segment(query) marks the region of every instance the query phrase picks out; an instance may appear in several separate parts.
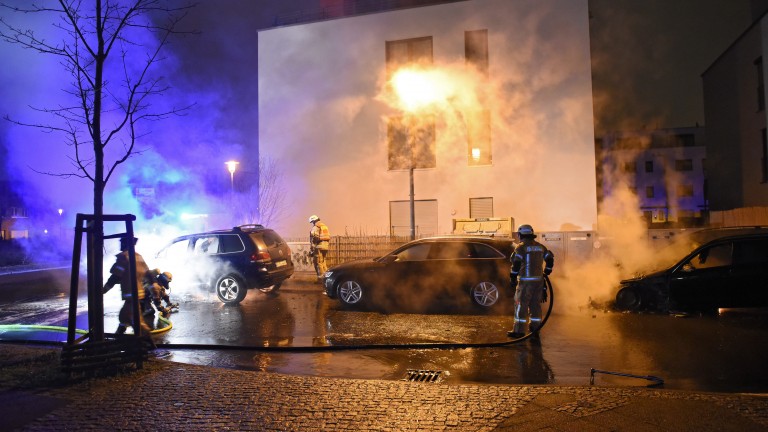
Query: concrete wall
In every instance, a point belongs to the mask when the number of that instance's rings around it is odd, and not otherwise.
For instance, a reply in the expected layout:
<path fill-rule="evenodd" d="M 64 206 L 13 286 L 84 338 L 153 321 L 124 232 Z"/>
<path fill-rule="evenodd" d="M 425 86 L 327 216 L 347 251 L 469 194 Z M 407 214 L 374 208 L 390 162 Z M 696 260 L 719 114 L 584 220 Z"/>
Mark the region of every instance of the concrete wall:
<path fill-rule="evenodd" d="M 768 83 L 768 54 L 765 50 L 768 34 L 764 29 L 768 22 L 765 17 L 761 22 L 755 24 L 744 34 L 703 73 L 703 82 L 706 124 L 707 130 L 707 168 L 710 210 L 728 210 L 733 208 L 768 205 L 768 183 L 763 183 L 761 165 L 763 156 L 762 143 L 762 129 L 766 128 L 766 116 L 768 111 L 758 109 L 758 75 L 755 61 L 762 56 L 764 67 L 764 82 Z"/>
<path fill-rule="evenodd" d="M 414 172 L 415 198 L 438 200 L 438 234 L 451 232 L 453 218 L 469 217 L 469 197 L 493 197 L 495 217 L 514 217 L 517 223 L 531 223 L 539 230 L 593 230 L 597 221 L 588 11 L 587 0 L 473 0 L 266 30 L 259 33 L 259 138 L 261 155 L 277 160 L 286 173 L 286 218 L 275 227 L 287 237 L 304 236 L 309 231 L 308 216 L 317 213 L 329 226 L 333 235 L 352 231 L 372 235 L 389 233 L 389 201 L 410 199 L 408 171 L 388 171 L 386 117 L 399 114 L 382 96 L 386 77 L 385 42 L 427 36 L 433 37 L 433 65 L 459 81 L 466 73 L 464 55 L 464 31 L 488 29 L 489 75 L 480 82 L 460 85 L 463 96 L 475 86 L 483 87 L 484 106 L 491 110 L 493 165 L 468 167 L 466 132 L 459 97 L 447 101 L 437 119 L 437 167 Z"/>

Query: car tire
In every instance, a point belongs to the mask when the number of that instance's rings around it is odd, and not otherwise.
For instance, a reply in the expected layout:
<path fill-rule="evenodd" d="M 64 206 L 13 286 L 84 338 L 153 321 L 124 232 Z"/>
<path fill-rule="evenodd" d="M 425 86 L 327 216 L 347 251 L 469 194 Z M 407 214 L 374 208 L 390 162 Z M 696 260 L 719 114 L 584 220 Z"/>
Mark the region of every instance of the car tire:
<path fill-rule="evenodd" d="M 500 299 L 501 291 L 498 283 L 487 281 L 481 281 L 474 285 L 470 290 L 470 296 L 473 306 L 485 309 L 491 308 L 498 304 Z"/>
<path fill-rule="evenodd" d="M 337 297 L 345 307 L 356 306 L 363 304 L 365 291 L 362 285 L 354 279 L 348 279 L 343 281 L 338 285 L 337 292 Z"/>
<path fill-rule="evenodd" d="M 216 281 L 215 288 L 218 299 L 226 304 L 236 304 L 241 302 L 245 297 L 247 292 L 247 288 L 242 278 L 234 274 L 228 274 L 221 277 Z"/>
<path fill-rule="evenodd" d="M 632 287 L 624 287 L 616 295 L 615 305 L 616 309 L 624 311 L 637 311 L 643 306 L 642 297 L 636 289 Z"/>

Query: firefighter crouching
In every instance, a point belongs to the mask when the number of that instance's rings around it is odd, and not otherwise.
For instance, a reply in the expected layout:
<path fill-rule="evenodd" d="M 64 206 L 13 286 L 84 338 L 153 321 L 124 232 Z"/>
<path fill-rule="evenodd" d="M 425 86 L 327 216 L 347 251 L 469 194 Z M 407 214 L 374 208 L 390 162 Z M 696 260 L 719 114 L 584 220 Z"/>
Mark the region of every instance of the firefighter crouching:
<path fill-rule="evenodd" d="M 508 337 L 519 338 L 526 335 L 526 326 L 530 318 L 529 330 L 532 334 L 541 328 L 542 314 L 541 302 L 546 301 L 546 287 L 543 275 L 549 275 L 553 269 L 554 261 L 554 254 L 543 245 L 535 240 L 536 236 L 531 225 L 521 225 L 518 232 L 522 243 L 514 249 L 511 259 L 512 263 L 510 275 L 512 289 L 517 288 L 515 294 L 514 325 L 513 330 L 508 332 Z"/>
<path fill-rule="evenodd" d="M 120 238 L 120 245 L 121 252 L 116 255 L 116 261 L 110 270 L 110 276 L 103 288 L 103 293 L 106 293 L 117 284 L 120 284 L 122 297 L 124 303 L 118 314 L 119 324 L 115 334 L 123 334 L 129 326 L 133 327 L 132 293 L 129 254 L 129 244 L 127 238 Z M 144 277 L 149 270 L 143 258 L 139 253 L 135 253 L 137 290 L 138 297 L 137 301 L 141 304 L 145 296 L 145 292 L 143 282 Z M 145 323 L 141 314 L 138 318 L 140 323 L 140 329 L 134 329 L 134 333 L 148 335 L 152 329 Z M 137 239 L 134 237 L 132 241 L 135 246 Z"/>
<path fill-rule="evenodd" d="M 327 270 L 326 257 L 328 253 L 331 238 L 328 227 L 323 223 L 317 215 L 313 215 L 309 217 L 309 222 L 314 225 L 310 232 L 310 254 L 312 257 L 313 263 L 318 279 L 322 280 L 323 276 Z"/>
<path fill-rule="evenodd" d="M 163 317 L 168 318 L 173 311 L 177 311 L 179 306 L 178 303 L 172 303 L 169 296 L 170 290 L 170 283 L 173 279 L 171 272 L 161 272 L 159 268 L 148 271 L 144 280 L 144 286 L 146 293 L 144 304 L 144 315 L 150 315 L 154 314 L 155 309 L 162 314 Z M 162 305 L 165 301 L 165 306 Z"/>

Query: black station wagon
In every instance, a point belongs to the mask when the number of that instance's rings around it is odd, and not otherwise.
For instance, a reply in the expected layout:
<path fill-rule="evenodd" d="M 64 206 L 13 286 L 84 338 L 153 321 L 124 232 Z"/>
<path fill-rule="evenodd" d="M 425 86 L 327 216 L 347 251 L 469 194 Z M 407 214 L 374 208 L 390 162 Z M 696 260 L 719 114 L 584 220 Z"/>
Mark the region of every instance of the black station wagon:
<path fill-rule="evenodd" d="M 496 307 L 504 300 L 512 298 L 514 293 L 510 286 L 510 256 L 513 250 L 513 240 L 487 237 L 447 236 L 420 239 L 408 243 L 381 257 L 342 264 L 329 269 L 324 276 L 325 293 L 328 297 L 337 299 L 346 307 L 365 306 L 383 308 L 429 309 L 437 305 L 457 306 L 464 302 L 484 311 Z"/>

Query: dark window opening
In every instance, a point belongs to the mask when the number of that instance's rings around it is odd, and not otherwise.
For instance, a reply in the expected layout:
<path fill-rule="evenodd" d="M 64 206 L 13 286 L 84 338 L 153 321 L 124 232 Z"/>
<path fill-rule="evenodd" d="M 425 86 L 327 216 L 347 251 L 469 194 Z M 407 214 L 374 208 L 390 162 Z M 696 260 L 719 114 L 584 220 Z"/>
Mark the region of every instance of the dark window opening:
<path fill-rule="evenodd" d="M 692 159 L 678 159 L 680 160 L 675 160 L 675 170 L 678 171 L 692 171 L 693 169 L 693 163 Z"/>
<path fill-rule="evenodd" d="M 654 166 L 653 161 L 646 161 L 645 164 L 645 172 L 649 172 L 647 173 L 653 172 L 654 168 Z"/>

